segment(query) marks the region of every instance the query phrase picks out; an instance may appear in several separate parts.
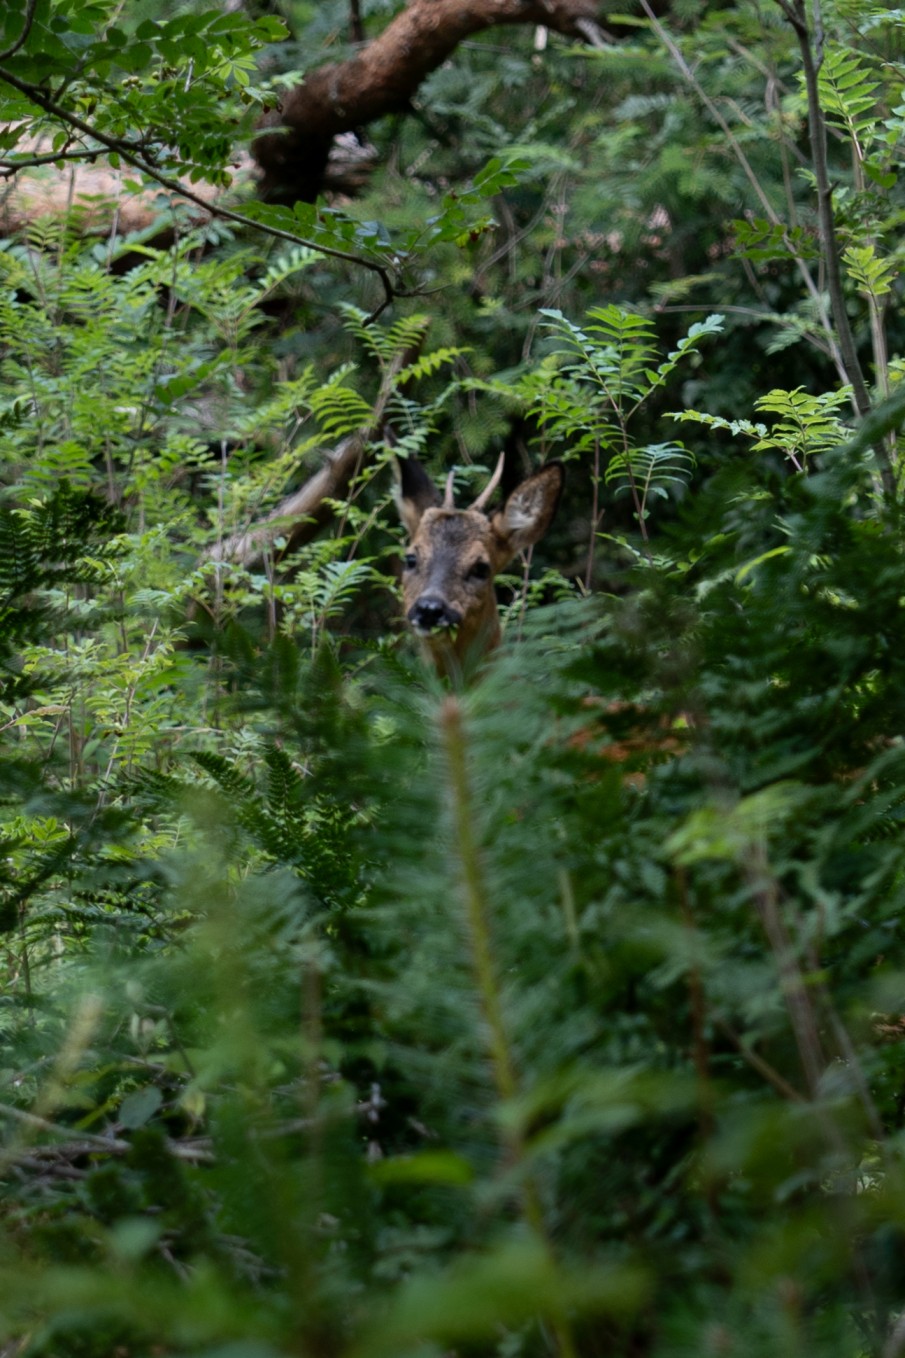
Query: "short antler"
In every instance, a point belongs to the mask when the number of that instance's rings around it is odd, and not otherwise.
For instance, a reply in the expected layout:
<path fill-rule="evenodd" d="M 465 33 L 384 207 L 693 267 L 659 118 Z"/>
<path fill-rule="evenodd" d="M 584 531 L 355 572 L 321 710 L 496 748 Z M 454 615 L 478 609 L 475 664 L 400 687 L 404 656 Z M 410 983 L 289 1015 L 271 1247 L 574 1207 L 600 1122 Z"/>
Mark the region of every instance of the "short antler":
<path fill-rule="evenodd" d="M 445 493 L 442 508 L 445 510 L 452 510 L 455 508 L 454 503 L 454 471 L 451 470 L 448 475 L 445 488 Z"/>
<path fill-rule="evenodd" d="M 501 478 L 503 470 L 505 458 L 505 453 L 501 453 L 499 457 L 494 471 L 487 485 L 474 502 L 472 508 L 476 510 L 483 510 L 496 488 Z"/>

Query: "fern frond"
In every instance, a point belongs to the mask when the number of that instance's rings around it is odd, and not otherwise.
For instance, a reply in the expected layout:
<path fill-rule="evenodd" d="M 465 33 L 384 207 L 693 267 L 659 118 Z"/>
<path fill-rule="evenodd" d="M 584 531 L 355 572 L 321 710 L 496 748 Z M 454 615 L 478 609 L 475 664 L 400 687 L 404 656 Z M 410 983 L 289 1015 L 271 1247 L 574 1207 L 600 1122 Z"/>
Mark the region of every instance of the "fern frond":
<path fill-rule="evenodd" d="M 844 441 L 849 434 L 838 415 L 840 408 L 849 404 L 852 389 L 846 387 L 834 392 L 828 392 L 814 396 L 799 388 L 792 390 L 774 389 L 755 402 L 756 410 L 777 415 L 778 419 L 770 433 L 754 444 L 754 451 L 777 449 L 789 457 L 802 462 L 811 454 L 818 453 Z"/>
<path fill-rule="evenodd" d="M 561 370 L 581 380 L 590 381 L 599 387 L 618 409 L 626 399 L 637 401 L 645 395 L 645 376 L 657 357 L 653 325 L 649 320 L 611 304 L 605 307 L 592 308 L 588 313 L 588 321 L 584 330 L 557 311 L 542 309 L 541 314 L 548 317 L 550 326 L 559 331 L 571 349 L 578 354 L 578 362 L 566 361 Z"/>
<path fill-rule="evenodd" d="M 344 317 L 345 327 L 366 350 L 384 367 L 398 353 L 419 345 L 430 324 L 430 317 L 422 313 L 400 318 L 387 329 L 370 321 L 367 313 L 351 303 L 340 303 L 340 309 Z"/>
<path fill-rule="evenodd" d="M 877 257 L 875 246 L 871 243 L 863 246 L 850 246 L 843 253 L 843 260 L 850 276 L 862 292 L 868 296 L 877 299 L 889 294 L 892 284 L 898 276 L 899 270 L 896 262 L 890 259 L 882 259 Z"/>
<path fill-rule="evenodd" d="M 705 425 L 712 428 L 728 432 L 733 436 L 743 434 L 749 437 L 758 438 L 766 436 L 768 426 L 747 420 L 730 420 L 704 412 L 691 409 L 681 411 L 666 412 L 666 417 L 683 422 L 693 422 Z"/>
<path fill-rule="evenodd" d="M 453 363 L 459 357 L 470 352 L 470 347 L 455 347 L 451 346 L 438 349 L 422 356 L 414 362 L 401 370 L 398 375 L 397 382 L 402 383 L 412 379 L 421 379 L 433 375 L 446 364 Z"/>
<path fill-rule="evenodd" d="M 429 327 L 431 317 L 420 312 L 411 316 L 400 318 L 385 332 L 390 352 L 394 353 L 405 350 L 420 343 Z"/>
<path fill-rule="evenodd" d="M 352 388 L 345 385 L 345 380 L 354 369 L 353 365 L 344 365 L 328 382 L 313 390 L 309 398 L 309 405 L 327 435 L 341 437 L 359 430 L 371 421 L 371 405 Z"/>
<path fill-rule="evenodd" d="M 606 485 L 614 485 L 617 493 L 627 493 L 633 485 L 640 498 L 643 512 L 650 497 L 667 498 L 670 488 L 687 485 L 694 466 L 694 456 L 680 444 L 675 443 L 649 444 L 615 455 L 610 459 L 605 472 Z"/>
<path fill-rule="evenodd" d="M 863 148 L 868 146 L 875 137 L 877 93 L 881 83 L 866 65 L 862 54 L 842 46 L 829 48 L 825 53 L 818 79 L 821 104 L 829 122 L 846 131 L 855 144 Z"/>
<path fill-rule="evenodd" d="M 232 761 L 212 751 L 206 750 L 193 751 L 192 759 L 215 783 L 218 787 L 232 799 L 243 799 L 253 794 L 254 786 L 251 780 L 240 773 Z"/>
<path fill-rule="evenodd" d="M 267 771 L 267 801 L 269 809 L 275 814 L 296 813 L 304 790 L 304 780 L 301 773 L 285 751 L 280 746 L 270 743 L 265 747 L 264 754 Z"/>
<path fill-rule="evenodd" d="M 261 300 L 294 275 L 304 270 L 321 257 L 315 250 L 304 246 L 294 245 L 272 261 L 263 277 L 257 285 L 258 299 Z"/>

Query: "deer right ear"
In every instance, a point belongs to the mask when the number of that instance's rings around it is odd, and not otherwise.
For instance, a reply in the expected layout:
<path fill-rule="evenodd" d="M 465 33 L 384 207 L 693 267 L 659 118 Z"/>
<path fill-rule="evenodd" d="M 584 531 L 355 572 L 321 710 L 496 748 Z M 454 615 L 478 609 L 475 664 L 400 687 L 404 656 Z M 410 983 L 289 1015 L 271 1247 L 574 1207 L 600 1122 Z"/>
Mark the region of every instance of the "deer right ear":
<path fill-rule="evenodd" d="M 555 461 L 547 464 L 518 485 L 510 494 L 503 508 L 492 517 L 494 534 L 505 559 L 510 560 L 519 552 L 537 542 L 548 529 L 556 512 L 564 481 L 564 470 L 561 462 Z"/>
<path fill-rule="evenodd" d="M 394 491 L 394 496 L 403 524 L 413 537 L 424 513 L 428 508 L 437 507 L 441 502 L 439 491 L 420 463 L 414 458 L 394 459 L 396 473 Z"/>

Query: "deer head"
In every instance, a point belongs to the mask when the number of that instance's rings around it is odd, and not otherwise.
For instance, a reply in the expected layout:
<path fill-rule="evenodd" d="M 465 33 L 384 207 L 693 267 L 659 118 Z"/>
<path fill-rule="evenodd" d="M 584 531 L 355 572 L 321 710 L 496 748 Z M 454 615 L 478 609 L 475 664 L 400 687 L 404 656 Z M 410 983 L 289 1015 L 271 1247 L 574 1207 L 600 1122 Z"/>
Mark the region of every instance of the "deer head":
<path fill-rule="evenodd" d="M 404 559 L 403 590 L 405 616 L 440 672 L 461 671 L 464 663 L 497 646 L 501 635 L 494 585 L 494 578 L 518 553 L 538 541 L 552 523 L 565 477 L 561 463 L 551 462 L 519 484 L 509 495 L 502 508 L 490 514 L 485 508 L 502 474 L 502 455 L 490 482 L 470 508 L 456 509 L 453 502 L 453 480 L 450 472 L 443 498 L 420 464 L 413 459 L 399 460 L 398 504 L 403 522 L 411 537 Z"/>

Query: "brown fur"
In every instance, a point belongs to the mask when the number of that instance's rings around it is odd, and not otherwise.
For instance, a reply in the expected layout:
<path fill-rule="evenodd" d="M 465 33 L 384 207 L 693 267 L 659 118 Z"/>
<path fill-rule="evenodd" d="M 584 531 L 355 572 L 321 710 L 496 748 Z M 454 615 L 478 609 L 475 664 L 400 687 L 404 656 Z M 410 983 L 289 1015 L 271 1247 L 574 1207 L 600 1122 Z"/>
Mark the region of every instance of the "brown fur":
<path fill-rule="evenodd" d="M 403 575 L 404 612 L 431 660 L 442 673 L 460 673 L 500 642 L 500 626 L 493 579 L 518 553 L 542 538 L 555 514 L 563 482 L 563 469 L 560 463 L 550 463 L 514 488 L 501 509 L 489 514 L 478 508 L 456 509 L 445 504 L 420 465 L 410 460 L 401 464 L 400 511 L 410 536 Z"/>

